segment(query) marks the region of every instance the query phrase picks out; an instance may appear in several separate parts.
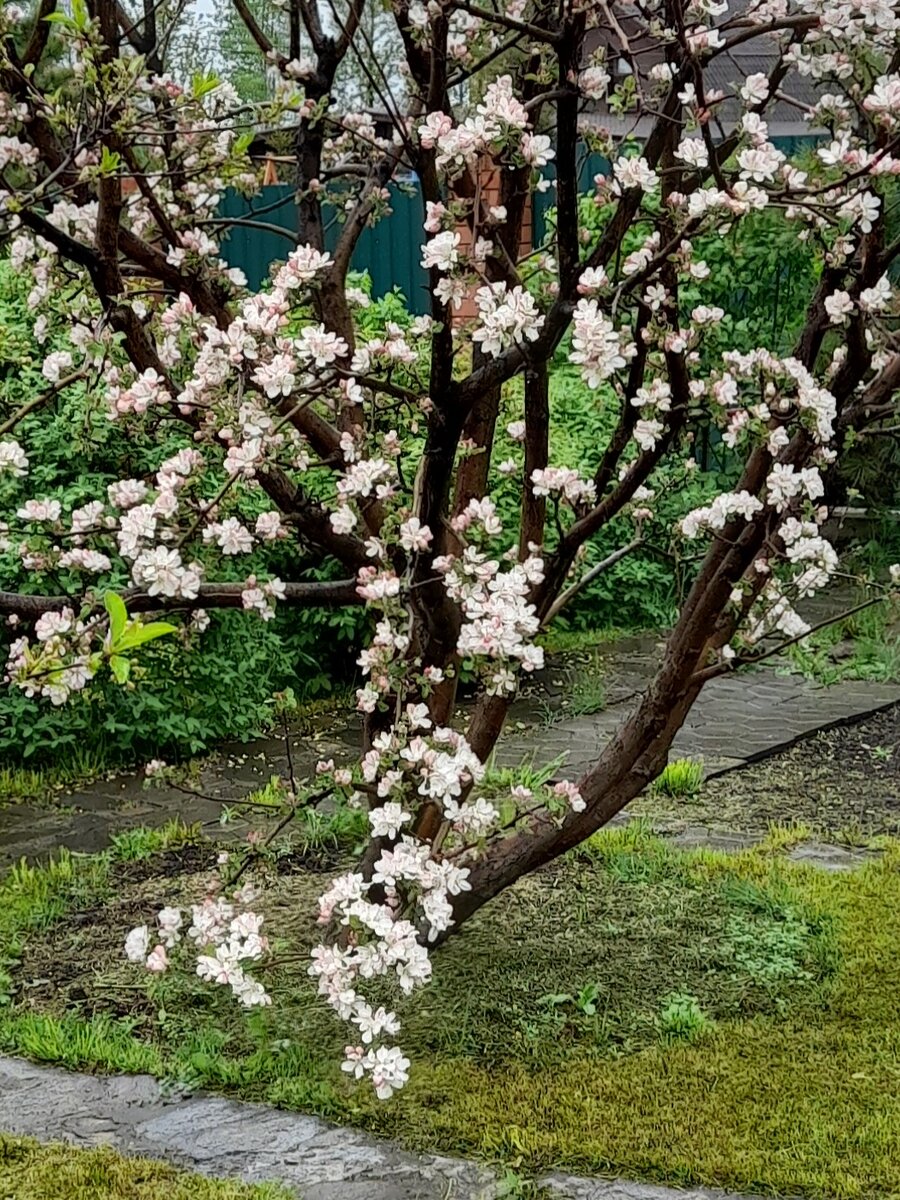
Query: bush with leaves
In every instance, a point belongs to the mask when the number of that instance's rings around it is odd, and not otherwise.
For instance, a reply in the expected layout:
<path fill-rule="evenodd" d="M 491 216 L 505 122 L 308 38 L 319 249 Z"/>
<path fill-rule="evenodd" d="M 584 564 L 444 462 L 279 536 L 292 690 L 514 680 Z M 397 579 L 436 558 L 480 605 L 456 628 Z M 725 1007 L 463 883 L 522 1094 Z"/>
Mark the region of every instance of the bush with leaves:
<path fill-rule="evenodd" d="M 323 696 L 353 677 L 353 663 L 364 633 L 366 618 L 360 609 L 311 609 L 279 613 L 261 629 L 254 615 L 236 611 L 212 611 L 203 637 L 183 631 L 176 644 L 160 642 L 141 655 L 125 688 L 108 678 L 63 710 L 14 690 L 0 689 L 0 764 L 59 764 L 74 759 L 117 764 L 160 755 L 195 755 L 225 738 L 248 739 L 267 727 L 272 694 L 290 686 L 301 700 Z M 0 337 L 5 351 L 0 369 L 0 427 L 28 444 L 35 461 L 28 479 L 0 475 L 0 507 L 12 516 L 37 488 L 67 510 L 80 507 L 118 480 L 144 477 L 168 457 L 191 444 L 190 435 L 176 425 L 161 423 L 151 430 L 128 430 L 109 420 L 102 379 L 88 371 L 54 393 L 40 369 L 47 355 L 70 348 L 68 307 L 74 294 L 64 287 L 46 304 L 37 325 L 28 304 L 29 278 L 0 259 Z M 42 570 L 38 561 L 26 566 L 17 541 L 0 530 L 0 590 L 76 594 L 82 582 L 74 569 Z M 335 573 L 332 566 L 309 561 L 292 542 L 265 543 L 253 556 L 252 570 L 327 579 Z M 368 319 L 373 330 L 405 313 L 396 297 L 372 306 Z M 120 590 L 128 585 L 128 576 L 112 569 L 97 578 L 100 589 Z M 257 496 L 244 497 L 240 511 L 253 522 L 262 509 Z M 7 623 L 0 637 L 9 646 L 18 628 Z"/>

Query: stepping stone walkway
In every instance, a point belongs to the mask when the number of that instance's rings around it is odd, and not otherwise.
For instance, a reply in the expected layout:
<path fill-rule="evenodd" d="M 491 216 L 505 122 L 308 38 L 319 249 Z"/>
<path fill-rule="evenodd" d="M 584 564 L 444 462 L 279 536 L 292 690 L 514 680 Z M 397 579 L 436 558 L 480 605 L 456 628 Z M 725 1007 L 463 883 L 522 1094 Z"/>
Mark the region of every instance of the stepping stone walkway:
<path fill-rule="evenodd" d="M 502 1194 L 491 1171 L 482 1165 L 438 1156 L 414 1154 L 355 1130 L 331 1126 L 320 1119 L 215 1097 L 164 1098 L 156 1081 L 147 1076 L 107 1077 L 80 1075 L 0 1056 L 0 1130 L 45 1141 L 62 1140 L 81 1146 L 108 1145 L 128 1155 L 162 1158 L 200 1174 L 238 1178 L 248 1182 L 276 1180 L 296 1189 L 300 1200 L 492 1200 Z M 571 1200 L 761 1200 L 708 1189 L 679 1190 L 618 1180 L 605 1181 L 554 1174 L 540 1181 L 552 1195 Z"/>

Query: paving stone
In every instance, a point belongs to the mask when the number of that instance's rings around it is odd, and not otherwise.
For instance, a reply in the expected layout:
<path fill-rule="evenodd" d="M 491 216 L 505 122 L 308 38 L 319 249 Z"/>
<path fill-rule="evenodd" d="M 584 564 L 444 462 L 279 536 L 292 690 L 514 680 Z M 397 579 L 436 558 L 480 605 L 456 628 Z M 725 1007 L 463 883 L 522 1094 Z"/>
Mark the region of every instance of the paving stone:
<path fill-rule="evenodd" d="M 602 1181 L 581 1179 L 562 1175 L 552 1175 L 541 1181 L 570 1200 L 761 1200 L 760 1197 L 744 1197 L 714 1189 L 696 1188 L 674 1191 L 670 1188 L 621 1180 Z"/>
<path fill-rule="evenodd" d="M 793 861 L 814 866 L 824 870 L 835 871 L 850 870 L 876 860 L 880 857 L 879 852 L 845 847 L 826 843 L 808 842 L 794 847 L 787 856 Z"/>
<path fill-rule="evenodd" d="M 750 848 L 762 841 L 762 835 L 739 833 L 730 833 L 702 826 L 688 826 L 678 830 L 670 831 L 664 828 L 661 830 L 672 844 L 681 849 L 696 849 L 700 848 L 730 852 L 736 852 Z"/>

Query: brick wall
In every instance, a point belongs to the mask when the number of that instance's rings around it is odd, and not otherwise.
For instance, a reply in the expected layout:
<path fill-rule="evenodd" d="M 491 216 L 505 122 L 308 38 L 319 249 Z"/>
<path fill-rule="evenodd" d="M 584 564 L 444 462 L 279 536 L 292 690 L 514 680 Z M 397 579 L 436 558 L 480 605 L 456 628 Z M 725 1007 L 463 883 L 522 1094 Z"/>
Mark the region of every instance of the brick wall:
<path fill-rule="evenodd" d="M 482 175 L 481 184 L 482 204 L 487 207 L 499 204 L 500 194 L 500 173 L 497 168 L 485 170 Z M 533 212 L 531 194 L 526 200 L 519 250 L 519 259 L 531 253 L 533 246 Z M 456 321 L 463 321 L 473 318 L 477 313 L 474 298 L 474 287 L 455 315 Z M 468 224 L 464 223 L 459 226 L 459 232 L 461 236 L 460 248 L 467 251 L 472 247 L 472 237 Z"/>

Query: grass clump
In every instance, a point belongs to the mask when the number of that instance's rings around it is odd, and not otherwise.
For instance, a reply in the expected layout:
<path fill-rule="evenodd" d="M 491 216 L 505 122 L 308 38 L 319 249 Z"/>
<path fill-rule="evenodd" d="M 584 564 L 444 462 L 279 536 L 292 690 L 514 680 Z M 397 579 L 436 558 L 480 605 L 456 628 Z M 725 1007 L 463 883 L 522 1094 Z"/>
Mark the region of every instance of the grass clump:
<path fill-rule="evenodd" d="M 825 686 L 847 679 L 894 682 L 900 679 L 900 643 L 896 623 L 896 612 L 888 604 L 876 604 L 819 630 L 791 646 L 786 653 L 786 662 L 792 671 Z M 864 592 L 859 595 L 860 602 L 868 597 Z"/>
<path fill-rule="evenodd" d="M 129 862 L 146 860 L 166 850 L 178 848 L 199 839 L 201 832 L 199 824 L 187 825 L 179 819 L 174 819 L 162 826 L 153 828 L 141 827 L 125 830 L 113 835 L 110 840 L 110 854 L 113 859 L 122 862 Z"/>
<path fill-rule="evenodd" d="M 104 901 L 95 905 L 82 893 L 79 913 L 30 926 L 15 975 L 14 1002 L 0 1013 L 0 1046 L 72 1067 L 149 1072 L 171 1080 L 320 1114 L 402 1139 L 416 1149 L 475 1155 L 533 1174 L 549 1168 L 829 1200 L 866 1200 L 900 1193 L 900 850 L 893 842 L 882 860 L 852 873 L 828 873 L 784 860 L 774 844 L 736 854 L 677 851 L 637 824 L 601 833 L 557 863 L 504 893 L 436 953 L 434 982 L 417 997 L 399 1001 L 403 1047 L 414 1062 L 409 1085 L 386 1104 L 350 1082 L 338 1069 L 346 1031 L 316 1000 L 305 953 L 317 935 L 310 919 L 324 878 L 285 857 L 262 906 L 276 953 L 264 979 L 275 1005 L 246 1016 L 229 999 L 193 978 L 145 978 L 121 959 L 125 928 L 151 914 L 161 895 L 183 904 L 200 882 L 172 867 L 173 850 L 163 855 L 170 878 L 152 878 L 151 863 L 108 863 Z"/>
<path fill-rule="evenodd" d="M 110 769 L 109 762 L 98 749 L 74 747 L 70 750 L 63 762 L 36 768 L 13 766 L 0 766 L 0 805 L 15 802 L 46 802 L 51 800 L 60 792 L 79 788 L 100 777 Z"/>
<path fill-rule="evenodd" d="M 668 1042 L 682 1041 L 687 1042 L 694 1042 L 712 1027 L 712 1023 L 704 1013 L 695 996 L 676 993 L 667 998 L 659 1015 L 658 1022 L 662 1040 Z"/>
<path fill-rule="evenodd" d="M 595 650 L 590 657 L 589 667 L 577 669 L 571 679 L 565 692 L 560 700 L 554 701 L 547 699 L 541 701 L 538 706 L 542 725 L 549 727 L 571 718 L 594 715 L 604 710 L 607 704 L 607 695 L 602 656 Z"/>
<path fill-rule="evenodd" d="M 673 798 L 685 798 L 694 796 L 699 792 L 703 782 L 703 764 L 696 760 L 684 758 L 669 762 L 651 786 L 657 793 Z"/>
<path fill-rule="evenodd" d="M 163 1163 L 140 1158 L 126 1158 L 107 1148 L 78 1149 L 62 1144 L 43 1145 L 29 1138 L 15 1137 L 0 1133 L 0 1199 L 5 1200 L 289 1200 L 294 1194 L 275 1184 L 246 1185 L 238 1182 L 217 1180 L 183 1172 Z"/>
<path fill-rule="evenodd" d="M 10 1014 L 10 1019 L 0 1026 L 0 1047 L 26 1056 L 34 1061 L 52 1063 L 74 1070 L 88 1068 L 128 1074 L 165 1075 L 165 1058 L 154 1048 L 133 1035 L 137 1021 L 126 1019 L 116 1021 L 107 1016 L 97 1015 L 86 1021 L 75 1017 L 53 1017 L 39 1013 Z"/>

